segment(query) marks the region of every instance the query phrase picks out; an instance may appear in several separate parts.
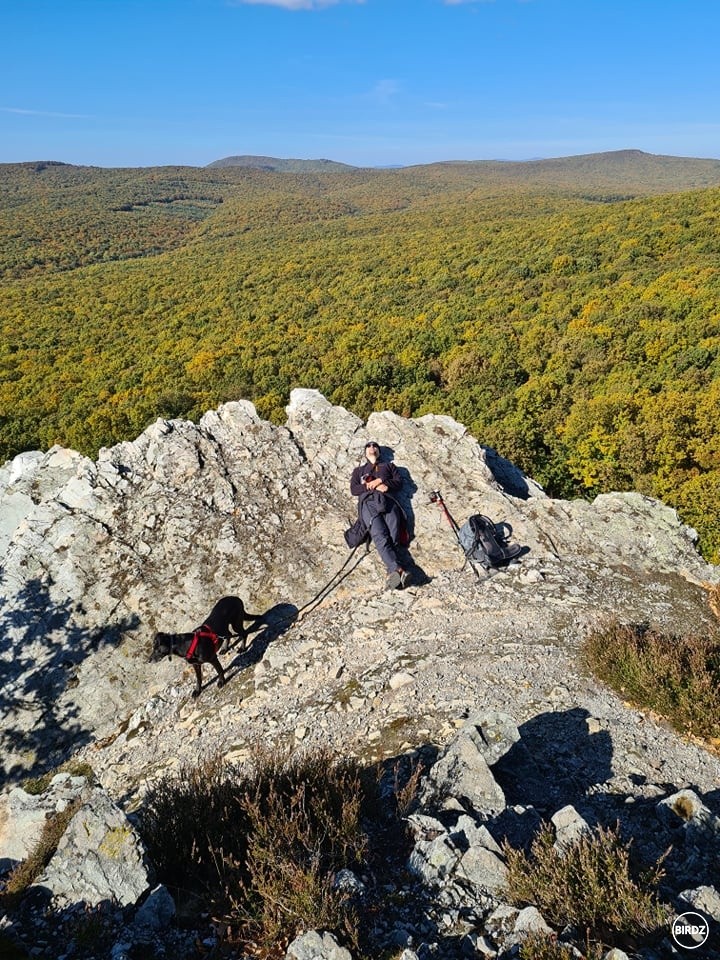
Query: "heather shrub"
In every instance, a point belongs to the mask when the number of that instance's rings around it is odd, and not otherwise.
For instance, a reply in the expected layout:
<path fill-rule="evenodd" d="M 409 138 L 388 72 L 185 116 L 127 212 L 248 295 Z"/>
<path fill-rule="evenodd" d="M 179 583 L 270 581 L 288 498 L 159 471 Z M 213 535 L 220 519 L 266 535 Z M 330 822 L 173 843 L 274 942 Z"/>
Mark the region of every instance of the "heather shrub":
<path fill-rule="evenodd" d="M 716 617 L 720 620 L 720 582 L 713 584 L 705 584 L 708 605 Z"/>
<path fill-rule="evenodd" d="M 715 737 L 720 726 L 720 635 L 679 637 L 663 635 L 652 630 L 612 622 L 589 634 L 584 643 L 583 653 L 586 664 L 597 677 L 639 708 L 652 710 L 667 719 L 678 732 L 709 738 Z"/>
<path fill-rule="evenodd" d="M 639 942 L 653 937 L 668 921 L 667 909 L 657 900 L 656 889 L 662 874 L 660 861 L 643 873 L 631 869 L 629 845 L 622 843 L 617 830 L 600 828 L 559 849 L 554 848 L 554 829 L 546 824 L 537 835 L 528 854 L 506 844 L 504 850 L 508 869 L 507 894 L 512 903 L 536 906 L 547 922 L 559 930 L 569 926 L 585 932 L 587 942 L 615 945 Z"/>
<path fill-rule="evenodd" d="M 557 937 L 538 933 L 531 933 L 522 942 L 519 949 L 519 960 L 576 960 L 578 954 L 574 952 L 572 946 L 558 942 Z M 602 960 L 606 951 L 599 945 L 590 945 L 583 954 L 584 960 Z"/>
<path fill-rule="evenodd" d="M 326 750 L 299 755 L 259 753 L 250 770 L 242 771 L 214 757 L 162 781 L 149 792 L 141 814 L 141 829 L 161 879 L 182 896 L 196 897 L 223 921 L 232 938 L 266 954 L 304 928 L 333 929 L 348 942 L 355 943 L 359 924 L 349 895 L 335 886 L 335 875 L 342 867 L 357 868 L 365 861 L 368 841 L 360 820 L 366 792 L 357 761 L 336 759 Z"/>

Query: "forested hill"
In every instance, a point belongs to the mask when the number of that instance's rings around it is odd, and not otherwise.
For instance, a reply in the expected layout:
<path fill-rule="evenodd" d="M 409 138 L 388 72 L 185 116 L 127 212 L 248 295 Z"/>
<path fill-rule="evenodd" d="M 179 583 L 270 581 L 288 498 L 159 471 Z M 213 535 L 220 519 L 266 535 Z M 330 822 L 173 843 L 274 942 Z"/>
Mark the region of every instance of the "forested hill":
<path fill-rule="evenodd" d="M 382 408 L 406 415 L 449 413 L 556 494 L 568 496 L 631 488 L 662 498 L 701 532 L 705 556 L 720 560 L 718 406 L 720 398 L 720 161 L 671 158 L 628 152 L 525 163 L 447 163 L 391 170 L 349 169 L 307 173 L 279 172 L 235 166 L 105 169 L 41 162 L 0 167 L 0 458 L 57 442 L 88 452 L 136 434 L 157 416 L 194 418 L 224 400 L 246 397 L 265 415 L 281 422 L 291 386 L 313 387 L 363 417 Z"/>
<path fill-rule="evenodd" d="M 716 185 L 720 174 L 720 159 L 696 159 L 648 154 L 638 150 L 624 150 L 604 153 L 520 162 L 477 162 L 470 165 L 487 174 L 491 174 L 513 182 L 576 189 L 581 195 L 593 199 L 588 191 L 599 187 L 614 188 L 641 195 Z"/>
<path fill-rule="evenodd" d="M 275 171 L 295 173 L 336 171 L 357 169 L 353 166 L 325 159 L 310 160 L 302 159 L 282 159 L 264 156 L 244 155 L 227 157 L 208 164 L 208 168 L 213 168 L 233 166 L 246 167 Z"/>

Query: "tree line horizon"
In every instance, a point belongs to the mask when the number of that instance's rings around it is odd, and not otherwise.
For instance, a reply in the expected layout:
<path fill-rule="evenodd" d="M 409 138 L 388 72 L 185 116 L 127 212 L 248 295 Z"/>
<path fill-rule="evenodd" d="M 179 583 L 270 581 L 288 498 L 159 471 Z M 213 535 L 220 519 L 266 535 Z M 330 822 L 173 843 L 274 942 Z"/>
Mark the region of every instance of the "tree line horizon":
<path fill-rule="evenodd" d="M 575 159 L 581 163 L 539 167 L 534 179 L 496 165 L 438 164 L 423 167 L 282 173 L 245 167 L 105 169 L 42 163 L 0 165 L 0 460 L 58 443 L 95 457 L 99 448 L 133 438 L 158 417 L 193 419 L 228 399 L 249 398 L 263 417 L 282 424 L 291 388 L 311 387 L 365 419 L 375 410 L 389 409 L 401 415 L 448 414 L 464 424 L 476 439 L 512 461 L 554 496 L 587 498 L 612 490 L 635 490 L 668 503 L 698 532 L 705 559 L 720 562 L 720 447 L 716 422 L 720 389 L 720 164 L 629 154 Z"/>

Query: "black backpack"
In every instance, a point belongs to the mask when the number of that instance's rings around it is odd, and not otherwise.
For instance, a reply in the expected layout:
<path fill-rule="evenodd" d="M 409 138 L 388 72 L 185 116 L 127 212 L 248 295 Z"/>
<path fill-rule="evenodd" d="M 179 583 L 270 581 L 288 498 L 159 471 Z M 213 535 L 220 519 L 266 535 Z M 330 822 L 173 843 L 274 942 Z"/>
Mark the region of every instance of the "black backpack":
<path fill-rule="evenodd" d="M 487 517 L 481 514 L 472 515 L 458 530 L 458 539 L 467 559 L 481 564 L 486 570 L 509 563 L 523 552 L 523 548 L 518 545 L 511 545 L 506 541 L 511 531 L 507 524 L 502 523 L 496 524 Z"/>

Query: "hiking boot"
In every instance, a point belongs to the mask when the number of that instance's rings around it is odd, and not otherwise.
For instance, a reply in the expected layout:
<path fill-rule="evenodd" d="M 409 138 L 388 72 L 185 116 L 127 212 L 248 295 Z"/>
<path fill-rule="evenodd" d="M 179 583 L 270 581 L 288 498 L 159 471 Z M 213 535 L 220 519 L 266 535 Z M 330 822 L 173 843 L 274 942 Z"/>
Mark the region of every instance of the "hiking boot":
<path fill-rule="evenodd" d="M 410 585 L 411 585 L 413 580 L 412 575 L 409 571 L 403 570 L 400 573 L 400 589 L 404 589 Z"/>
<path fill-rule="evenodd" d="M 387 578 L 386 583 L 386 589 L 398 589 L 401 585 L 403 571 L 399 569 L 390 574 Z"/>

